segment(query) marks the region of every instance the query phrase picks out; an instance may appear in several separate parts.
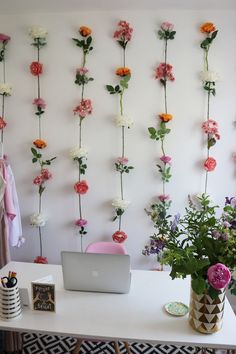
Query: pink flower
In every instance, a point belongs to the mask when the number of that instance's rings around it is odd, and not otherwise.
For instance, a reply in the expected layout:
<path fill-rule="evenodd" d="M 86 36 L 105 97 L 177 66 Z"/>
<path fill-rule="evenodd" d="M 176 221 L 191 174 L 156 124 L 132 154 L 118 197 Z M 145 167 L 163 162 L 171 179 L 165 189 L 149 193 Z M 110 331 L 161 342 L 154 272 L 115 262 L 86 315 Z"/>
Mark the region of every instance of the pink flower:
<path fill-rule="evenodd" d="M 81 117 L 79 118 L 84 118 L 88 115 L 92 113 L 92 103 L 90 99 L 82 99 L 79 105 L 75 107 L 75 109 L 73 111 L 75 115 L 79 115 Z"/>
<path fill-rule="evenodd" d="M 41 176 L 43 180 L 48 180 L 52 178 L 52 176 L 51 172 L 47 169 L 42 169 L 41 172 Z"/>
<path fill-rule="evenodd" d="M 34 259 L 34 263 L 47 264 L 48 264 L 48 261 L 46 257 L 38 256 Z"/>
<path fill-rule="evenodd" d="M 87 182 L 85 180 L 81 180 L 83 181 L 80 181 L 74 184 L 74 188 L 75 192 L 82 195 L 82 194 L 86 194 L 88 190 L 88 187 L 89 189 Z"/>
<path fill-rule="evenodd" d="M 163 63 L 160 63 L 158 67 L 156 68 L 155 73 L 156 73 L 155 78 L 158 79 L 174 81 L 175 79 L 172 71 L 173 67 L 172 65 Z"/>
<path fill-rule="evenodd" d="M 78 68 L 76 71 L 76 74 L 82 75 L 86 75 L 84 74 L 88 73 L 89 70 L 87 68 L 83 67 L 81 67 L 82 68 Z"/>
<path fill-rule="evenodd" d="M 129 23 L 125 21 L 120 21 L 118 24 L 118 28 L 114 33 L 113 37 L 123 42 L 127 42 L 131 40 L 132 36 L 133 28 L 131 28 Z"/>
<path fill-rule="evenodd" d="M 87 225 L 87 220 L 85 219 L 78 219 L 75 221 L 75 225 L 81 227 L 83 227 Z"/>
<path fill-rule="evenodd" d="M 220 290 L 220 289 L 224 289 L 229 283 L 231 279 L 231 272 L 224 264 L 218 263 L 214 265 L 213 265 L 208 268 L 207 275 L 209 284 L 215 289 Z"/>
<path fill-rule="evenodd" d="M 123 243 L 127 238 L 127 236 L 125 232 L 121 231 L 116 231 L 112 236 L 113 241 L 117 243 Z"/>
<path fill-rule="evenodd" d="M 0 33 L 0 42 L 3 42 L 8 41 L 12 38 L 11 37 L 2 33 Z"/>
<path fill-rule="evenodd" d="M 129 161 L 128 158 L 124 157 L 117 157 L 116 162 L 121 164 L 126 165 L 128 162 Z"/>
<path fill-rule="evenodd" d="M 171 164 L 171 157 L 166 155 L 162 155 L 164 156 L 160 157 L 160 160 L 165 164 Z"/>
<path fill-rule="evenodd" d="M 160 27 L 162 27 L 160 28 L 164 31 L 168 31 L 171 32 L 173 30 L 174 26 L 172 23 L 165 21 L 167 22 L 163 22 Z"/>
<path fill-rule="evenodd" d="M 7 124 L 5 120 L 1 117 L 0 118 L 0 130 L 4 129 L 5 128 Z"/>
<path fill-rule="evenodd" d="M 220 139 L 220 136 L 218 132 L 218 126 L 217 122 L 211 119 L 210 119 L 206 121 L 202 124 L 202 126 L 203 132 L 207 134 L 211 134 L 212 136 L 218 140 Z"/>
<path fill-rule="evenodd" d="M 214 158 L 210 157 L 206 159 L 204 163 L 204 167 L 206 171 L 210 172 L 214 170 L 217 164 L 216 160 Z"/>
<path fill-rule="evenodd" d="M 32 103 L 34 104 L 32 105 L 35 105 L 43 109 L 47 108 L 46 107 L 46 104 L 44 100 L 45 99 L 39 98 L 35 98 Z"/>
<path fill-rule="evenodd" d="M 170 198 L 170 196 L 169 195 L 161 194 L 163 195 L 159 195 L 158 197 L 161 202 L 164 202 L 169 200 Z"/>
<path fill-rule="evenodd" d="M 43 181 L 41 177 L 42 176 L 36 176 L 33 181 L 33 184 L 37 185 L 41 185 Z"/>

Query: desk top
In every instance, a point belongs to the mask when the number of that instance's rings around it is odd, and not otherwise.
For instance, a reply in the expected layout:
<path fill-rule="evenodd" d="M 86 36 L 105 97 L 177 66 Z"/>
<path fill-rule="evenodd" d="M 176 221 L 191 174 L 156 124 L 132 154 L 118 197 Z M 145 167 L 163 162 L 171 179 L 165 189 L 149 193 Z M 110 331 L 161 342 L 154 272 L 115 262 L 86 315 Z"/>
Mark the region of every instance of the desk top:
<path fill-rule="evenodd" d="M 173 317 L 167 314 L 163 307 L 169 301 L 181 301 L 188 305 L 190 290 L 189 279 L 181 280 L 182 279 L 171 280 L 168 272 L 132 270 L 131 290 L 129 294 L 110 294 L 66 291 L 63 287 L 62 270 L 60 265 L 47 265 L 16 262 L 11 262 L 0 270 L 0 275 L 6 274 L 9 270 L 16 271 L 18 275 L 19 287 L 27 287 L 30 292 L 31 281 L 52 274 L 56 285 L 56 313 L 41 312 L 33 311 L 29 308 L 24 308 L 22 318 L 8 322 L 0 320 L 0 328 L 6 330 L 47 333 L 76 337 L 89 338 L 126 340 L 132 342 L 138 342 L 171 344 L 179 346 L 186 345 L 216 348 L 236 348 L 236 318 L 227 299 L 226 301 L 223 327 L 218 333 L 207 335 L 199 333 L 193 330 L 188 323 L 188 317 Z"/>

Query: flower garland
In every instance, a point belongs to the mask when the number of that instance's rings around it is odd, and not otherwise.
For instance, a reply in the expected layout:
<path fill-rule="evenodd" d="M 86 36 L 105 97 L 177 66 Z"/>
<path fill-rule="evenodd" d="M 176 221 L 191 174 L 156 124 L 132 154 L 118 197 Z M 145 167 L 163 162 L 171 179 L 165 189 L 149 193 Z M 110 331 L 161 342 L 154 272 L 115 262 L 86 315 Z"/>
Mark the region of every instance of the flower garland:
<path fill-rule="evenodd" d="M 207 93 L 207 106 L 206 121 L 202 124 L 202 128 L 203 132 L 207 135 L 207 157 L 205 160 L 203 165 L 206 172 L 205 179 L 205 185 L 204 192 L 207 193 L 208 173 L 214 170 L 217 164 L 216 159 L 210 156 L 210 148 L 213 147 L 220 138 L 220 135 L 218 131 L 218 123 L 214 120 L 210 118 L 210 101 L 211 95 L 215 96 L 216 92 L 215 86 L 216 82 L 219 78 L 217 73 L 209 69 L 209 63 L 208 56 L 210 47 L 213 41 L 216 37 L 218 32 L 214 24 L 209 22 L 201 25 L 200 30 L 206 37 L 201 43 L 200 46 L 204 51 L 204 69 L 201 73 L 201 79 L 203 83 L 203 88 Z"/>
<path fill-rule="evenodd" d="M 159 114 L 158 117 L 160 121 L 158 128 L 150 127 L 148 129 L 151 140 L 152 139 L 160 142 L 162 156 L 159 158 L 161 162 L 156 165 L 160 174 L 162 182 L 162 193 L 158 197 L 158 201 L 150 206 L 150 210 L 145 210 L 147 214 L 151 219 L 158 231 L 151 236 L 149 244 L 145 246 L 145 248 L 142 253 L 145 255 L 156 254 L 158 262 L 161 258 L 162 251 L 164 247 L 164 238 L 167 233 L 168 219 L 171 216 L 167 214 L 171 204 L 170 196 L 166 192 L 166 183 L 170 182 L 171 174 L 171 162 L 172 158 L 165 153 L 165 141 L 166 135 L 170 133 L 171 129 L 167 128 L 167 124 L 174 118 L 168 111 L 167 98 L 167 85 L 168 81 L 173 82 L 175 79 L 173 72 L 173 66 L 167 62 L 167 57 L 168 41 L 174 39 L 176 32 L 172 23 L 167 22 L 163 22 L 158 33 L 160 39 L 164 41 L 164 62 L 159 64 L 155 71 L 155 78 L 161 82 L 159 83 L 163 86 L 164 92 L 164 112 Z"/>
<path fill-rule="evenodd" d="M 37 118 L 38 122 L 38 138 L 33 141 L 33 147 L 31 147 L 32 157 L 32 163 L 37 163 L 40 169 L 39 173 L 33 180 L 33 184 L 38 187 L 39 200 L 38 211 L 31 215 L 30 220 L 31 225 L 38 228 L 39 235 L 40 249 L 40 255 L 35 258 L 34 263 L 48 263 L 47 258 L 43 256 L 42 239 L 42 232 L 41 228 L 45 225 L 47 220 L 45 215 L 42 211 L 42 195 L 46 187 L 46 183 L 52 178 L 52 173 L 44 166 L 49 166 L 56 157 L 49 159 L 43 159 L 42 150 L 47 147 L 47 143 L 42 138 L 42 116 L 45 112 L 46 104 L 44 100 L 41 96 L 40 83 L 40 77 L 43 73 L 43 65 L 40 61 L 40 49 L 46 45 L 46 38 L 47 32 L 45 28 L 35 26 L 30 29 L 29 34 L 33 40 L 32 44 L 37 50 L 37 61 L 33 61 L 30 66 L 30 70 L 31 74 L 37 78 L 37 96 L 32 102 L 35 109 L 35 114 Z"/>
<path fill-rule="evenodd" d="M 81 250 L 83 253 L 83 236 L 87 234 L 86 228 L 87 220 L 83 217 L 82 204 L 82 200 L 81 196 L 87 193 L 89 187 L 87 181 L 80 177 L 85 174 L 87 167 L 87 158 L 88 152 L 87 148 L 82 145 L 82 123 L 85 118 L 92 113 L 93 109 L 91 100 L 87 98 L 84 98 L 84 91 L 85 87 L 89 82 L 95 80 L 87 75 L 89 71 L 86 66 L 87 55 L 93 50 L 92 43 L 91 29 L 85 26 L 81 26 L 79 30 L 79 34 L 81 35 L 82 39 L 73 38 L 73 40 L 77 46 L 81 48 L 83 52 L 82 66 L 76 70 L 76 75 L 75 84 L 81 86 L 81 96 L 79 104 L 74 108 L 73 112 L 79 119 L 78 141 L 78 145 L 71 149 L 70 155 L 73 160 L 77 165 L 78 169 L 78 181 L 74 185 L 74 191 L 78 194 L 79 208 L 79 218 L 75 222 L 75 226 L 78 228 L 81 239 Z"/>
<path fill-rule="evenodd" d="M 131 77 L 131 71 L 126 65 L 126 49 L 127 45 L 132 38 L 133 28 L 131 28 L 129 23 L 125 21 L 121 21 L 118 23 L 118 27 L 113 36 L 116 40 L 118 44 L 122 47 L 123 61 L 122 66 L 117 69 L 115 73 L 119 78 L 119 83 L 115 86 L 110 85 L 106 85 L 107 91 L 111 94 L 115 94 L 119 95 L 119 101 L 120 111 L 118 115 L 115 120 L 116 125 L 121 128 L 121 155 L 115 159 L 115 170 L 119 173 L 120 177 L 120 197 L 113 200 L 112 205 L 115 211 L 115 216 L 113 217 L 113 221 L 118 220 L 119 225 L 117 230 L 112 236 L 113 242 L 121 243 L 125 241 L 128 235 L 123 231 L 121 231 L 122 221 L 122 216 L 130 203 L 130 202 L 124 199 L 123 173 L 128 173 L 134 168 L 128 165 L 129 161 L 125 154 L 125 128 L 130 128 L 133 124 L 133 120 L 124 113 L 124 109 L 123 98 L 125 92 L 128 88 L 128 83 Z"/>
<path fill-rule="evenodd" d="M 0 120 L 1 140 L 1 154 L 0 158 L 3 158 L 3 147 L 4 133 L 3 133 L 5 126 L 6 128 L 7 123 L 5 119 L 5 97 L 10 96 L 12 92 L 12 87 L 8 84 L 6 82 L 6 76 L 5 59 L 5 55 L 6 47 L 10 39 L 11 39 L 10 36 L 0 33 L 0 61 L 2 64 L 2 72 L 3 80 L 0 84 L 0 94 L 2 98 L 1 107 L 2 107 L 1 112 Z"/>

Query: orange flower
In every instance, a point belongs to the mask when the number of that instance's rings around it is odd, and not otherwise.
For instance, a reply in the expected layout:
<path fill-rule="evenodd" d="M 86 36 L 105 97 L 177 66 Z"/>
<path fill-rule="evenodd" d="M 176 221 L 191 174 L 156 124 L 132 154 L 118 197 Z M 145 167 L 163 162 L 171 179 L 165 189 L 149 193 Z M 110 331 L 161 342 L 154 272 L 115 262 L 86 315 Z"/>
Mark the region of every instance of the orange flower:
<path fill-rule="evenodd" d="M 40 139 L 38 139 L 33 142 L 33 143 L 38 149 L 42 149 L 46 147 L 47 145 L 45 141 Z"/>
<path fill-rule="evenodd" d="M 170 122 L 168 121 L 172 120 L 173 116 L 171 114 L 163 113 L 159 115 L 159 118 L 162 120 L 160 121 L 166 122 Z"/>
<path fill-rule="evenodd" d="M 116 70 L 116 75 L 123 77 L 129 75 L 131 75 L 131 70 L 127 67 L 121 67 Z"/>
<path fill-rule="evenodd" d="M 214 24 L 210 22 L 208 22 L 203 24 L 202 24 L 200 28 L 200 31 L 203 33 L 208 33 L 208 34 L 215 31 L 216 29 Z"/>
<path fill-rule="evenodd" d="M 87 37 L 87 36 L 91 35 L 92 31 L 89 27 L 83 26 L 81 26 L 79 30 L 79 32 L 83 37 Z"/>

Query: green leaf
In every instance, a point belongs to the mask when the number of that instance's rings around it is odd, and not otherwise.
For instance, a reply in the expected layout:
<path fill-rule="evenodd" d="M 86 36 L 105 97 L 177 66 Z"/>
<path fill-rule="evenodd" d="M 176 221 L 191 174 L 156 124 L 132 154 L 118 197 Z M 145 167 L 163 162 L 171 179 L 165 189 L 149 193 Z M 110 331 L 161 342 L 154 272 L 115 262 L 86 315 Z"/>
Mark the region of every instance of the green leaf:
<path fill-rule="evenodd" d="M 32 154 L 35 156 L 37 156 L 37 150 L 36 149 L 32 147 L 31 150 Z"/>
<path fill-rule="evenodd" d="M 148 130 L 151 135 L 156 135 L 156 133 L 157 133 L 155 128 L 153 127 L 149 127 Z"/>
<path fill-rule="evenodd" d="M 38 161 L 37 158 L 34 157 L 32 160 L 32 163 L 34 163 Z"/>
<path fill-rule="evenodd" d="M 120 90 L 120 89 L 119 85 L 116 85 L 115 88 L 115 92 L 117 92 L 117 94 Z"/>
<path fill-rule="evenodd" d="M 206 282 L 203 278 L 199 277 L 198 278 L 192 279 L 191 286 L 192 284 L 192 289 L 198 294 L 202 294 L 206 288 Z"/>
<path fill-rule="evenodd" d="M 208 292 L 209 296 L 213 299 L 216 299 L 217 297 L 221 292 L 217 290 L 210 286 L 208 290 Z"/>
<path fill-rule="evenodd" d="M 217 30 L 213 32 L 211 36 L 211 38 L 212 40 L 216 38 L 218 31 L 219 30 Z"/>
<path fill-rule="evenodd" d="M 106 89 L 110 92 L 113 92 L 114 90 L 113 86 L 109 85 L 106 85 Z"/>

